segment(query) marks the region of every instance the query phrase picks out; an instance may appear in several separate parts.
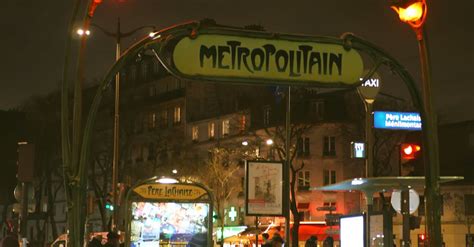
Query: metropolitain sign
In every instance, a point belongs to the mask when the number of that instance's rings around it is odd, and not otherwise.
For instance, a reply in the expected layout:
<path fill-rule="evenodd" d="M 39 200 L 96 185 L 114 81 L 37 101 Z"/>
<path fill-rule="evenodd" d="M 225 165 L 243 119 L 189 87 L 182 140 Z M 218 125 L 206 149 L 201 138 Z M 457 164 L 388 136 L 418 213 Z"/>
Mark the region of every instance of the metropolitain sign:
<path fill-rule="evenodd" d="M 398 112 L 378 111 L 374 111 L 374 128 L 384 129 L 403 130 L 422 130 L 422 124 L 420 114 L 416 112 Z"/>
<path fill-rule="evenodd" d="M 172 53 L 172 64 L 176 71 L 183 77 L 216 80 L 220 79 L 231 80 L 265 81 L 270 82 L 286 82 L 287 84 L 342 85 L 358 84 L 363 71 L 363 62 L 361 57 L 355 49 L 346 50 L 342 45 L 330 43 L 321 43 L 309 41 L 302 41 L 242 36 L 237 35 L 213 34 L 204 33 L 194 38 L 184 37 L 175 43 Z"/>

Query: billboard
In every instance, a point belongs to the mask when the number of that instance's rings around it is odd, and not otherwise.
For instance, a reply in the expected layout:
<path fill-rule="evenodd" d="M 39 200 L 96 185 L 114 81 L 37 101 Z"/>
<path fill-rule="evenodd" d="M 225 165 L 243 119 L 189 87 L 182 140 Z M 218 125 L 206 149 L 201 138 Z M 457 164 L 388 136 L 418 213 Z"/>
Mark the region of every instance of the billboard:
<path fill-rule="evenodd" d="M 374 128 L 382 129 L 405 130 L 413 130 L 417 131 L 422 129 L 422 124 L 420 114 L 416 112 L 400 112 L 378 111 L 374 111 Z"/>
<path fill-rule="evenodd" d="M 246 215 L 251 216 L 262 216 L 267 215 L 278 216 L 283 215 L 283 163 L 279 162 L 253 161 L 248 161 L 246 165 Z"/>
<path fill-rule="evenodd" d="M 341 247 L 365 247 L 364 239 L 365 239 L 364 233 L 365 225 L 364 215 L 358 214 L 360 215 L 342 216 L 340 219 L 340 237 Z"/>

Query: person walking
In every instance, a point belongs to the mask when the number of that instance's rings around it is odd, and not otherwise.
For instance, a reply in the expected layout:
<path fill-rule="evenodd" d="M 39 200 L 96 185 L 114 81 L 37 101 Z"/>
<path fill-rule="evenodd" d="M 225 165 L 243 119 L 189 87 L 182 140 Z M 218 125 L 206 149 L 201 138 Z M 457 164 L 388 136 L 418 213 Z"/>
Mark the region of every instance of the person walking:
<path fill-rule="evenodd" d="M 262 243 L 261 247 L 272 247 L 272 246 L 271 242 L 269 238 L 269 234 L 267 233 L 263 233 L 262 235 L 263 241 L 263 245 Z"/>
<path fill-rule="evenodd" d="M 107 235 L 107 243 L 104 245 L 102 246 L 107 247 L 120 247 L 119 236 L 116 232 L 112 231 L 110 231 Z"/>
<path fill-rule="evenodd" d="M 7 221 L 7 225 L 8 229 L 7 228 L 8 233 L 7 234 L 2 240 L 0 244 L 1 247 L 19 247 L 18 237 L 16 233 L 16 230 L 13 223 L 11 221 Z"/>
<path fill-rule="evenodd" d="M 94 236 L 89 243 L 89 247 L 100 247 L 104 246 L 102 244 L 102 235 L 99 234 L 99 235 Z"/>
<path fill-rule="evenodd" d="M 271 241 L 272 247 L 282 247 L 284 243 L 284 241 L 280 234 L 276 232 L 277 233 L 274 233 L 272 238 Z"/>
<path fill-rule="evenodd" d="M 309 237 L 305 243 L 305 247 L 317 247 L 317 237 L 314 235 L 313 234 L 310 238 Z"/>

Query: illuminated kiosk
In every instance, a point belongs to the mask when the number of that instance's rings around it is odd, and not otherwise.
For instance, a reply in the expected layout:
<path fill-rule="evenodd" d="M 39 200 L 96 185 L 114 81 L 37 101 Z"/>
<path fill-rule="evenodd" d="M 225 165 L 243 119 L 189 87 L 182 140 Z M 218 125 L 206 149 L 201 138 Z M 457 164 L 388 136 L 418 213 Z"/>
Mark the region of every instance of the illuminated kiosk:
<path fill-rule="evenodd" d="M 141 247 L 156 246 L 185 246 L 189 243 L 194 243 L 194 246 L 208 246 L 212 241 L 212 216 L 213 205 L 212 200 L 212 195 L 206 187 L 200 184 L 192 182 L 183 182 L 170 178 L 162 178 L 155 177 L 142 181 L 131 187 L 126 196 L 126 231 L 125 246 Z"/>

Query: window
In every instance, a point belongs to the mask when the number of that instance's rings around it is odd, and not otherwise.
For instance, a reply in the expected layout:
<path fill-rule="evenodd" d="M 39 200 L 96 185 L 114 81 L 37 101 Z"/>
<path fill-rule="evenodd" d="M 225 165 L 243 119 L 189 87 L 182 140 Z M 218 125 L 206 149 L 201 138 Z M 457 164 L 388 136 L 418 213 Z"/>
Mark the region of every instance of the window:
<path fill-rule="evenodd" d="M 154 112 L 150 112 L 148 115 L 148 130 L 154 130 L 156 127 L 156 114 Z"/>
<path fill-rule="evenodd" d="M 313 119 L 322 120 L 324 115 L 324 101 L 320 100 L 316 100 L 318 101 L 312 101 L 310 107 L 310 114 Z"/>
<path fill-rule="evenodd" d="M 263 125 L 265 126 L 269 126 L 270 122 L 270 106 L 265 106 L 263 110 Z"/>
<path fill-rule="evenodd" d="M 274 148 L 270 146 L 268 149 L 267 159 L 270 160 L 275 160 L 275 148 Z"/>
<path fill-rule="evenodd" d="M 240 115 L 239 131 L 243 132 L 244 130 L 245 132 L 247 120 L 245 115 L 242 115 L 241 117 Z"/>
<path fill-rule="evenodd" d="M 148 65 L 144 60 L 141 64 L 140 69 L 141 69 L 140 74 L 141 78 L 143 79 L 147 79 Z"/>
<path fill-rule="evenodd" d="M 175 124 L 179 124 L 181 121 L 181 108 L 179 106 L 175 106 L 177 107 L 174 107 L 174 114 L 173 123 Z"/>
<path fill-rule="evenodd" d="M 222 123 L 222 135 L 224 136 L 229 135 L 230 129 L 230 122 L 227 118 L 226 120 L 223 120 Z"/>
<path fill-rule="evenodd" d="M 323 141 L 323 156 L 334 156 L 336 155 L 335 142 L 335 137 L 333 136 L 324 136 Z"/>
<path fill-rule="evenodd" d="M 327 185 L 336 183 L 336 171 L 334 170 L 323 170 L 323 185 Z"/>
<path fill-rule="evenodd" d="M 156 159 L 156 148 L 154 143 L 149 143 L 148 148 L 148 155 L 147 160 L 150 161 L 155 161 Z"/>
<path fill-rule="evenodd" d="M 214 139 L 215 135 L 215 126 L 214 122 L 210 122 L 209 124 L 208 122 L 208 135 L 209 139 Z"/>
<path fill-rule="evenodd" d="M 168 111 L 166 110 L 162 110 L 160 113 L 160 125 L 163 127 L 167 127 L 168 125 Z"/>
<path fill-rule="evenodd" d="M 149 97 L 152 97 L 157 95 L 157 91 L 155 85 L 150 85 L 149 90 Z"/>
<path fill-rule="evenodd" d="M 310 215 L 310 211 L 308 210 L 304 210 L 302 211 L 298 211 L 298 214 L 301 221 L 310 221 L 311 219 Z"/>
<path fill-rule="evenodd" d="M 298 176 L 298 191 L 305 191 L 309 190 L 310 184 L 310 171 L 299 171 Z"/>
<path fill-rule="evenodd" d="M 194 141 L 198 141 L 199 137 L 199 131 L 198 126 L 193 126 L 192 129 L 192 140 Z"/>
<path fill-rule="evenodd" d="M 129 78 L 128 79 L 133 82 L 136 80 L 136 66 L 132 65 L 133 66 L 130 66 Z"/>
<path fill-rule="evenodd" d="M 161 71 L 161 65 L 155 58 L 153 61 L 153 73 L 155 74 L 159 74 Z"/>
<path fill-rule="evenodd" d="M 310 154 L 310 141 L 309 137 L 299 137 L 297 141 L 297 152 L 298 156 L 306 156 Z"/>
<path fill-rule="evenodd" d="M 325 207 L 336 207 L 336 202 L 332 201 L 333 202 L 324 202 L 323 205 Z"/>

